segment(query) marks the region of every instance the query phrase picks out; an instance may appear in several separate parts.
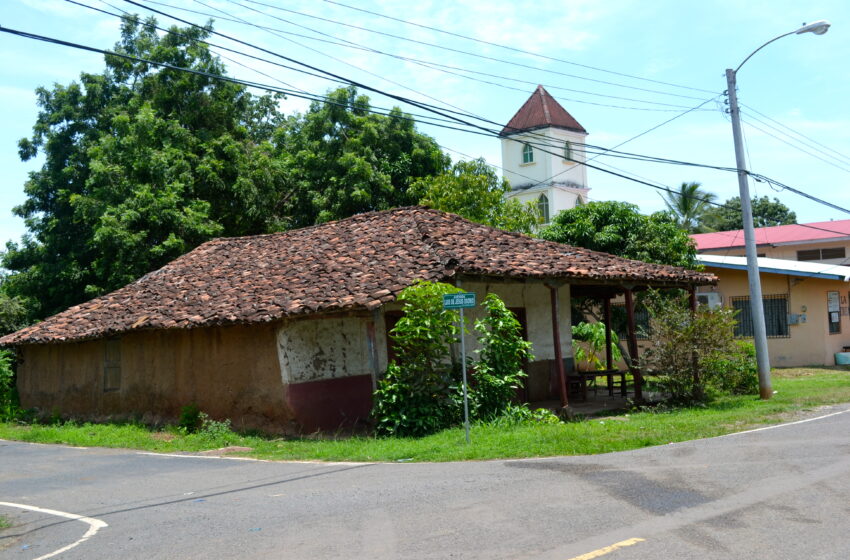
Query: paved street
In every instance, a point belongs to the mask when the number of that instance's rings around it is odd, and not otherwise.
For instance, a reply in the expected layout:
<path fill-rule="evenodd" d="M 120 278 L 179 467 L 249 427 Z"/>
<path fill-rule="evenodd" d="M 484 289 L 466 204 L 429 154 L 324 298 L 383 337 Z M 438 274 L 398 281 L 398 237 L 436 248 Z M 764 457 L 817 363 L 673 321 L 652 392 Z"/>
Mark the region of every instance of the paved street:
<path fill-rule="evenodd" d="M 297 558 L 597 558 L 615 559 L 676 558 L 849 558 L 850 554 L 850 419 L 847 405 L 814 411 L 817 419 L 749 433 L 602 456 L 438 464 L 349 464 L 283 463 L 155 455 L 129 451 L 87 449 L 0 442 L 0 513 L 10 517 L 17 525 L 0 533 L 0 558 L 33 560 L 66 548 L 56 557 L 72 559 Z"/>

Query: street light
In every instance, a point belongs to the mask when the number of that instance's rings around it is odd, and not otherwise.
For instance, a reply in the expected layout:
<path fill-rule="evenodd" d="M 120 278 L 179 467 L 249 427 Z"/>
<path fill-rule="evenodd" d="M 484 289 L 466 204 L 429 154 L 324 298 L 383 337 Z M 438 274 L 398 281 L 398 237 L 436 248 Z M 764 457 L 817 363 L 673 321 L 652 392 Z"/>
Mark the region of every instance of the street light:
<path fill-rule="evenodd" d="M 756 248 L 756 244 L 748 182 L 748 173 L 745 168 L 745 164 L 739 110 L 736 92 L 736 76 L 741 67 L 755 54 L 770 43 L 792 34 L 812 33 L 819 35 L 826 33 L 831 24 L 825 20 L 819 20 L 810 24 L 806 24 L 795 30 L 776 37 L 762 45 L 745 58 L 735 70 L 726 69 L 727 85 L 727 93 L 729 100 L 729 110 L 732 122 L 742 215 L 745 242 L 753 332 L 758 366 L 760 394 L 762 399 L 770 399 L 772 395 L 769 359 L 761 288 Z"/>

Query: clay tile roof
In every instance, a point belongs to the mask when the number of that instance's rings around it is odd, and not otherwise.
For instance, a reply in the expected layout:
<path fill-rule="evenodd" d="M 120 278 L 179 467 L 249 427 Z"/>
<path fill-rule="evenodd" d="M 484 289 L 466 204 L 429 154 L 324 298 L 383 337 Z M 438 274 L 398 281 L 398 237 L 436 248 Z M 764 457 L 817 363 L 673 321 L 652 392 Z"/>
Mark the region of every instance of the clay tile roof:
<path fill-rule="evenodd" d="M 163 329 L 266 322 L 317 313 L 374 309 L 394 300 L 400 291 L 417 280 L 447 280 L 459 273 L 474 276 L 522 279 L 537 278 L 600 284 L 638 283 L 666 286 L 715 283 L 711 274 L 629 260 L 487 227 L 450 214 L 422 207 L 410 207 L 364 214 L 317 226 L 275 234 L 212 240 L 123 288 L 74 307 L 0 339 L 0 346 L 80 340 L 102 337 L 138 329 Z"/>
<path fill-rule="evenodd" d="M 583 133 L 588 132 L 539 84 L 535 91 L 501 131 L 500 135 L 505 136 L 531 130 L 549 127 L 560 128 Z"/>

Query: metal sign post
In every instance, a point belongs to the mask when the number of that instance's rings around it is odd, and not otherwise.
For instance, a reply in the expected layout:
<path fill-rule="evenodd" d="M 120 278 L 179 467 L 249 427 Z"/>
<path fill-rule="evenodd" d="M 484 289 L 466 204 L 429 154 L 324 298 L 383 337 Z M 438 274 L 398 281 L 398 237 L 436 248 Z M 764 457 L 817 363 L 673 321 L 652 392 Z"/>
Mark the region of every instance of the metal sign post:
<path fill-rule="evenodd" d="M 464 293 L 443 294 L 443 309 L 459 309 L 460 313 L 460 333 L 462 365 L 462 386 L 464 402 L 464 421 L 466 442 L 470 444 L 470 432 L 468 398 L 467 383 L 466 360 L 464 329 L 464 309 L 475 307 L 476 303 L 476 294 L 472 292 L 462 292 Z"/>

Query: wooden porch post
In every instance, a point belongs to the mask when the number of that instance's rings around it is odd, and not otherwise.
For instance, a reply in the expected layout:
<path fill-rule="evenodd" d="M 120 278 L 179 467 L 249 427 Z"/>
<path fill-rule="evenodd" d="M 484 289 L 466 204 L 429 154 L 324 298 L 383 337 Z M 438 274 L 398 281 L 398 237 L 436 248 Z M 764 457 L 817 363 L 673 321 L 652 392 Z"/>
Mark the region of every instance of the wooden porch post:
<path fill-rule="evenodd" d="M 561 348 L 561 340 L 559 326 L 559 302 L 558 285 L 546 284 L 550 292 L 552 323 L 552 329 L 555 359 L 555 365 L 558 376 L 561 401 L 562 408 L 567 408 L 569 404 L 568 399 L 567 384 Z"/>
<path fill-rule="evenodd" d="M 692 357 L 691 355 L 692 365 L 693 387 L 693 395 L 694 399 L 698 400 L 702 398 L 702 391 L 698 365 L 698 357 L 696 352 L 692 350 Z M 694 320 L 696 315 L 697 307 L 697 300 L 694 286 L 689 286 L 689 304 L 691 315 L 691 319 Z"/>
<path fill-rule="evenodd" d="M 626 288 L 625 293 L 625 303 L 627 314 L 627 326 L 628 342 L 630 358 L 629 368 L 633 374 L 635 389 L 635 401 L 639 403 L 643 401 L 642 394 L 642 376 L 637 365 L 638 361 L 638 350 L 636 334 L 634 308 L 634 300 L 631 288 Z"/>

